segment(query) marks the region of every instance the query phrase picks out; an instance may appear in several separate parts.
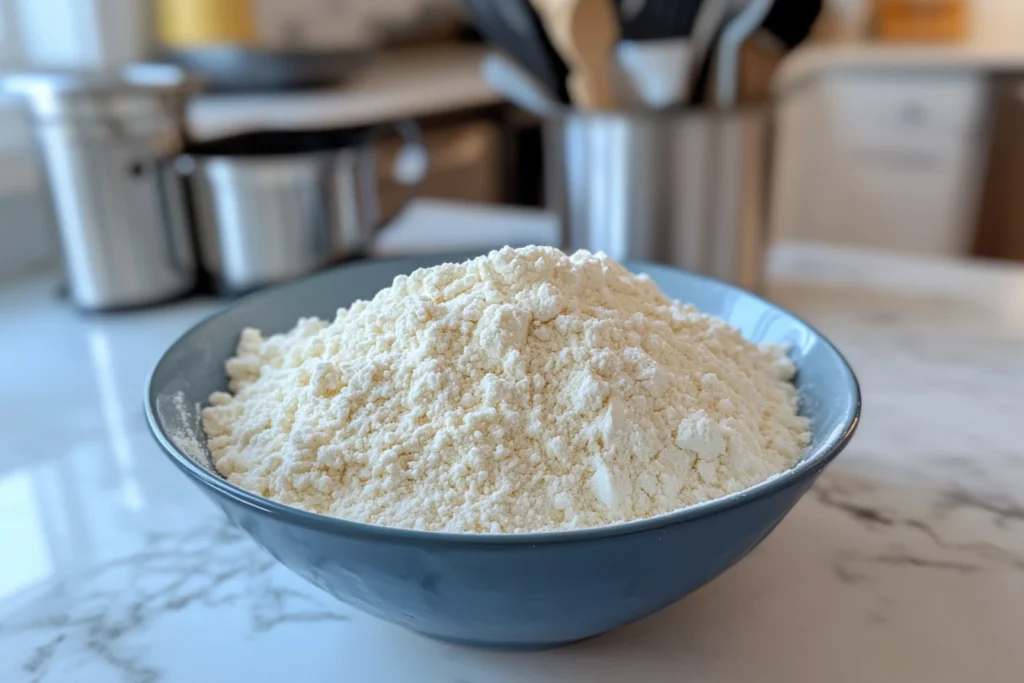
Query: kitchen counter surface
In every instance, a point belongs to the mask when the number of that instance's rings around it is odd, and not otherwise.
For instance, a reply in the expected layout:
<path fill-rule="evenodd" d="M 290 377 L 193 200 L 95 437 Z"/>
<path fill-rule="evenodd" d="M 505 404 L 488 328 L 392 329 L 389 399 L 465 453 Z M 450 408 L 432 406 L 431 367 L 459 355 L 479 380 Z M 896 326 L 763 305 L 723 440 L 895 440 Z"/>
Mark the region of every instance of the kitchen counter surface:
<path fill-rule="evenodd" d="M 925 45 L 862 42 L 809 44 L 796 50 L 783 61 L 772 85 L 777 93 L 784 96 L 810 78 L 836 72 L 863 72 L 888 75 L 909 72 L 935 74 L 968 72 L 1021 74 L 1024 70 L 1024 44 L 1017 35 L 988 35 L 958 43 Z M 1018 31 L 1019 23 L 1011 23 L 1012 31 Z"/>
<path fill-rule="evenodd" d="M 190 136 L 200 141 L 261 130 L 312 130 L 363 126 L 499 104 L 503 98 L 484 81 L 480 71 L 480 63 L 486 51 L 483 46 L 470 44 L 397 49 L 385 52 L 339 86 L 272 94 L 250 93 L 207 93 L 193 98 L 189 103 L 188 120 Z"/>
<path fill-rule="evenodd" d="M 217 308 L 213 302 L 192 301 L 153 311 L 98 317 L 78 316 L 52 297 L 53 287 L 42 280 L 0 287 L 0 364 L 3 390 L 0 419 L 6 447 L 0 453 L 0 681 L 7 683 L 188 683 L 198 681 L 370 681 L 426 683 L 664 681 L 784 683 L 922 681 L 930 683 L 1019 683 L 1024 666 L 1024 426 L 1024 270 L 785 246 L 772 254 L 770 296 L 818 325 L 847 354 L 862 381 L 865 405 L 862 428 L 851 446 L 766 542 L 741 564 L 690 597 L 644 621 L 572 647 L 537 653 L 495 653 L 436 643 L 372 618 L 327 597 L 284 570 L 239 532 L 162 455 L 147 433 L 141 401 L 144 378 L 164 348 L 192 322 Z"/>

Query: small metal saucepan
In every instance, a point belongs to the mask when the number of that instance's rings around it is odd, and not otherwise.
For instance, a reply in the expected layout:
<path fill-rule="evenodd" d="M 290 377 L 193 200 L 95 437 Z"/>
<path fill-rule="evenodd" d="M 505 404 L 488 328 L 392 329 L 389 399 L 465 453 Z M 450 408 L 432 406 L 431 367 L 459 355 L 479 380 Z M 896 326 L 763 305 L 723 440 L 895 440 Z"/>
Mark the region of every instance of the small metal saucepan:
<path fill-rule="evenodd" d="M 374 140 L 385 128 L 320 132 L 273 132 L 253 133 L 193 146 L 176 161 L 179 172 L 189 178 L 201 265 L 220 294 L 234 295 L 311 273 L 327 265 L 365 254 L 381 224 Z M 410 189 L 410 197 L 427 173 L 428 159 L 417 124 L 406 121 L 394 125 L 405 144 L 392 169 L 393 179 Z"/>

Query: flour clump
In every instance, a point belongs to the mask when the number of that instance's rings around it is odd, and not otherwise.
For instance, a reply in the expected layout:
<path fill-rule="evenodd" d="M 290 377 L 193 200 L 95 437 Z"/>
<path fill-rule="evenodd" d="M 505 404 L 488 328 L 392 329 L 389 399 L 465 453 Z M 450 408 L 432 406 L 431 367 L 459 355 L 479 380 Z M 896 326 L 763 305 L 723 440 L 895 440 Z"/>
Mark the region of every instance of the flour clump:
<path fill-rule="evenodd" d="M 634 275 L 602 254 L 580 251 L 569 257 L 553 247 L 505 248 L 461 264 L 447 264 L 400 276 L 372 299 L 339 310 L 333 322 L 304 318 L 291 331 L 266 337 L 254 329 L 243 330 L 235 357 L 226 362 L 230 393 L 214 393 L 202 419 L 214 465 L 230 482 L 268 498 L 312 512 L 379 525 L 449 532 L 510 533 L 581 528 L 645 518 L 745 489 L 793 466 L 810 438 L 808 421 L 797 414 L 798 396 L 791 382 L 795 369 L 782 346 L 752 344 L 723 321 L 667 298 L 650 278 Z"/>

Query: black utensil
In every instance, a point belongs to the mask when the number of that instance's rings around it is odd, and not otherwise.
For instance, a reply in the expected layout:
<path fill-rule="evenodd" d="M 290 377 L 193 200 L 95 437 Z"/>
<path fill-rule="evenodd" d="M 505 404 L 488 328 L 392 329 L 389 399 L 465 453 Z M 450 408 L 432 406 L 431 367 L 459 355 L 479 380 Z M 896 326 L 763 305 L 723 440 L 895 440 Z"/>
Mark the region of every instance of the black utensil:
<path fill-rule="evenodd" d="M 787 50 L 791 50 L 807 39 L 823 8 L 823 0 L 777 0 L 769 12 L 762 25 L 762 29 L 769 33 L 783 43 Z"/>
<path fill-rule="evenodd" d="M 463 0 L 476 28 L 487 41 L 507 54 L 521 65 L 562 102 L 569 102 L 566 84 L 568 69 L 550 42 L 540 21 L 527 0 Z"/>
<path fill-rule="evenodd" d="M 780 54 L 775 60 L 796 47 L 808 37 L 823 8 L 823 0 L 774 0 L 758 30 L 753 34 L 752 39 L 767 43 L 775 51 Z M 693 104 L 701 104 L 707 101 L 710 80 L 722 35 L 732 18 L 743 12 L 736 12 L 734 7 L 723 22 L 719 24 L 711 47 L 700 64 L 691 99 Z M 734 81 L 738 83 L 741 76 L 737 73 Z"/>
<path fill-rule="evenodd" d="M 733 0 L 702 0 L 700 5 L 692 32 L 692 62 L 689 93 L 686 99 L 692 104 L 698 104 L 704 101 L 706 93 L 714 50 L 724 26 L 735 12 L 733 5 L 737 3 Z"/>
<path fill-rule="evenodd" d="M 775 0 L 759 29 L 750 39 L 762 42 L 767 38 L 767 43 L 781 54 L 775 58 L 776 61 L 803 42 L 809 35 L 823 8 L 823 0 Z M 707 56 L 700 65 L 691 100 L 691 104 L 703 104 L 707 102 L 710 82 L 716 54 L 728 21 L 724 21 L 719 27 Z M 737 73 L 737 80 L 741 77 Z"/>
<path fill-rule="evenodd" d="M 616 0 L 616 7 L 620 19 L 623 40 L 640 41 L 689 36 L 692 31 L 702 0 Z"/>
<path fill-rule="evenodd" d="M 708 94 L 714 60 L 715 55 L 727 22 L 723 22 L 715 31 L 705 54 L 697 65 L 696 76 L 691 90 L 690 105 L 698 106 L 706 104 L 708 99 Z"/>

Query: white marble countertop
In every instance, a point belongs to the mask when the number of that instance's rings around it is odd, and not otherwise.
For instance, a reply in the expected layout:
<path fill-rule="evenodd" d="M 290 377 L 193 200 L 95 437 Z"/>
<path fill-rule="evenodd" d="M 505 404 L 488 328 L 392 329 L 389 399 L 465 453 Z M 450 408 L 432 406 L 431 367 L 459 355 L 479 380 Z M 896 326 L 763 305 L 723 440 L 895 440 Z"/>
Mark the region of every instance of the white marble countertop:
<path fill-rule="evenodd" d="M 148 312 L 101 317 L 80 316 L 52 298 L 49 284 L 38 282 L 0 287 L 0 429 L 6 445 L 0 452 L 0 681 L 7 683 L 192 683 L 198 681 L 368 681 L 433 683 L 653 681 L 807 683 L 1019 683 L 1024 677 L 1024 443 L 1024 269 L 918 261 L 903 258 L 789 247 L 773 253 L 770 295 L 815 323 L 845 351 L 862 380 L 865 404 L 862 428 L 853 443 L 785 521 L 747 560 L 692 596 L 649 619 L 570 648 L 534 653 L 496 653 L 440 644 L 361 614 L 319 593 L 279 566 L 239 532 L 160 453 L 143 423 L 143 380 L 163 349 L 187 326 L 216 307 L 197 300 Z"/>

